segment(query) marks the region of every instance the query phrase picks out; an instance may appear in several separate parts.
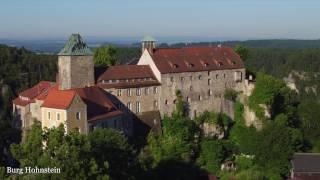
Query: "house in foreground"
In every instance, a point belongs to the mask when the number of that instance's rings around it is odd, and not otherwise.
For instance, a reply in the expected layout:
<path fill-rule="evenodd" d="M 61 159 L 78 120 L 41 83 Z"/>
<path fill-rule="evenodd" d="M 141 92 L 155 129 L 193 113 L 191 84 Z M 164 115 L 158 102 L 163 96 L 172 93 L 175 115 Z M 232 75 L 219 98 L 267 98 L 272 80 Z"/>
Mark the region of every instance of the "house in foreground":
<path fill-rule="evenodd" d="M 291 179 L 294 180 L 319 180 L 320 178 L 320 153 L 295 153 L 291 162 L 292 166 L 291 173 Z"/>
<path fill-rule="evenodd" d="M 149 36 L 142 40 L 142 55 L 136 65 L 119 65 L 108 67 L 96 77 L 93 61 L 93 54 L 79 34 L 73 34 L 58 55 L 58 73 L 56 82 L 49 82 L 43 81 L 33 87 L 22 92 L 13 102 L 13 111 L 22 128 L 29 128 L 33 119 L 40 121 L 43 127 L 55 127 L 62 123 L 68 133 L 71 129 L 77 129 L 82 133 L 87 133 L 96 127 L 109 127 L 118 129 L 128 134 L 132 134 L 135 124 L 133 120 L 140 120 L 149 127 L 159 127 L 159 121 L 160 117 L 171 114 L 175 107 L 177 89 L 181 92 L 183 98 L 188 104 L 188 115 L 193 119 L 206 110 L 226 113 L 231 116 L 233 115 L 233 104 L 226 100 L 223 95 L 226 90 L 230 89 L 238 91 L 244 91 L 246 85 L 244 64 L 238 54 L 234 52 L 232 48 L 219 46 L 209 47 L 165 48 L 156 48 L 155 40 Z"/>

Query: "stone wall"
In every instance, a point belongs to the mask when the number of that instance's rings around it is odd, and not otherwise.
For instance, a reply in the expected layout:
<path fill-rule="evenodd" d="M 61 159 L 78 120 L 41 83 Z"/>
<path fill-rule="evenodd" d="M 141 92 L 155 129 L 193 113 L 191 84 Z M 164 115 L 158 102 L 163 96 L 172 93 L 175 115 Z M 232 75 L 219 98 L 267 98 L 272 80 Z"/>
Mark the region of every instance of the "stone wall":
<path fill-rule="evenodd" d="M 109 89 L 105 89 L 108 93 L 109 98 L 118 106 L 118 108 L 126 112 L 128 112 L 136 114 L 152 111 L 159 110 L 159 104 L 160 86 L 147 86 L 149 87 L 129 88 L 118 88 L 120 89 L 113 88 Z M 140 104 L 140 111 L 141 112 L 137 113 L 137 105 L 138 101 Z M 140 95 L 138 95 L 138 92 L 140 88 Z M 131 91 L 131 95 L 129 95 L 129 91 Z M 129 108 L 129 103 L 131 104 Z M 156 88 L 157 90 L 154 89 Z"/>
<path fill-rule="evenodd" d="M 59 56 L 58 62 L 59 72 L 59 79 L 60 85 L 59 89 L 62 90 L 76 88 L 81 88 L 94 85 L 94 71 L 93 56 Z"/>
<path fill-rule="evenodd" d="M 230 115 L 232 115 L 233 108 L 231 108 L 231 105 L 225 102 L 224 97 L 224 91 L 227 89 L 233 89 L 239 91 L 241 86 L 243 86 L 245 74 L 245 69 L 236 69 L 232 70 L 221 70 L 213 71 L 191 72 L 179 73 L 163 74 L 161 82 L 160 111 L 162 115 L 166 114 L 170 115 L 172 112 L 175 106 L 176 95 L 175 94 L 176 90 L 181 90 L 184 99 L 189 105 L 189 115 L 192 119 L 198 114 L 204 112 L 205 110 L 218 112 L 225 111 Z M 242 77 L 241 81 L 236 82 L 235 77 L 235 72 L 242 72 Z"/>
<path fill-rule="evenodd" d="M 76 95 L 73 100 L 70 106 L 67 110 L 67 114 L 66 129 L 68 133 L 74 129 L 79 129 L 79 132 L 83 134 L 87 134 L 88 132 L 87 111 L 87 107 L 86 105 L 78 95 Z M 80 117 L 79 121 L 76 117 L 76 113 L 79 112 L 80 112 Z"/>

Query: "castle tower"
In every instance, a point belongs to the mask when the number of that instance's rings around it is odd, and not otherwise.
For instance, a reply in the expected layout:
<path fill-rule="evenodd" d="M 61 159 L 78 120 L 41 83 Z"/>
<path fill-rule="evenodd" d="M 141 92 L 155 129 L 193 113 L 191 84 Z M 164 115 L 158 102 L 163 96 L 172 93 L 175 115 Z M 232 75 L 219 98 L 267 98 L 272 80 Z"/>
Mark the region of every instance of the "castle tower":
<path fill-rule="evenodd" d="M 58 54 L 58 76 L 59 90 L 64 90 L 76 88 L 81 88 L 94 85 L 94 71 L 93 54 L 91 50 L 87 46 L 79 34 L 72 34 L 62 50 Z"/>
<path fill-rule="evenodd" d="M 155 49 L 155 44 L 156 40 L 152 37 L 150 36 L 146 36 L 141 40 L 142 44 L 141 48 L 142 54 L 146 48 L 149 52 L 151 54 L 153 53 L 153 49 Z"/>

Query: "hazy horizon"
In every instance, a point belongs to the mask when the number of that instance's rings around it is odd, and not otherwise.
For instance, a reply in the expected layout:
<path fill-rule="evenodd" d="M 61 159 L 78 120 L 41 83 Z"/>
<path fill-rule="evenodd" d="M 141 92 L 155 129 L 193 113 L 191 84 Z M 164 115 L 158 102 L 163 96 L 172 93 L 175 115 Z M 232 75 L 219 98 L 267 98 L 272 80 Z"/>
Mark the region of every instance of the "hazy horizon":
<path fill-rule="evenodd" d="M 72 33 L 79 33 L 86 39 L 100 39 L 126 41 L 138 41 L 145 35 L 151 35 L 161 41 L 215 41 L 238 40 L 265 39 L 320 39 L 320 34 L 318 22 L 320 2 L 315 0 L 304 1 L 296 0 L 271 0 L 267 1 L 251 0 L 232 0 L 224 1 L 220 0 L 212 1 L 207 0 L 199 1 L 180 0 L 172 1 L 168 0 L 158 1 L 143 0 L 135 1 L 125 0 L 121 1 L 79 0 L 57 1 L 37 0 L 22 1 L 14 0 L 2 0 L 0 8 L 0 39 L 27 40 L 55 39 L 64 40 Z"/>

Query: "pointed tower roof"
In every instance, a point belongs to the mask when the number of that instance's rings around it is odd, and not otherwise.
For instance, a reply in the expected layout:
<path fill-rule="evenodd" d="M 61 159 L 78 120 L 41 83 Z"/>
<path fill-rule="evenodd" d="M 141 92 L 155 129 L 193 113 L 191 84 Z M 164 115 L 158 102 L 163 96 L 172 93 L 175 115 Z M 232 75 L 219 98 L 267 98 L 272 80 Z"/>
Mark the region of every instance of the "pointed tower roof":
<path fill-rule="evenodd" d="M 70 55 L 78 56 L 82 56 L 93 55 L 92 51 L 90 49 L 83 40 L 80 34 L 72 34 L 69 38 L 68 42 L 66 43 L 64 47 L 58 54 L 58 55 L 65 56 L 72 56 Z"/>
<path fill-rule="evenodd" d="M 145 36 L 141 41 L 142 42 L 155 42 L 156 41 L 153 37 L 148 35 L 149 36 Z"/>

